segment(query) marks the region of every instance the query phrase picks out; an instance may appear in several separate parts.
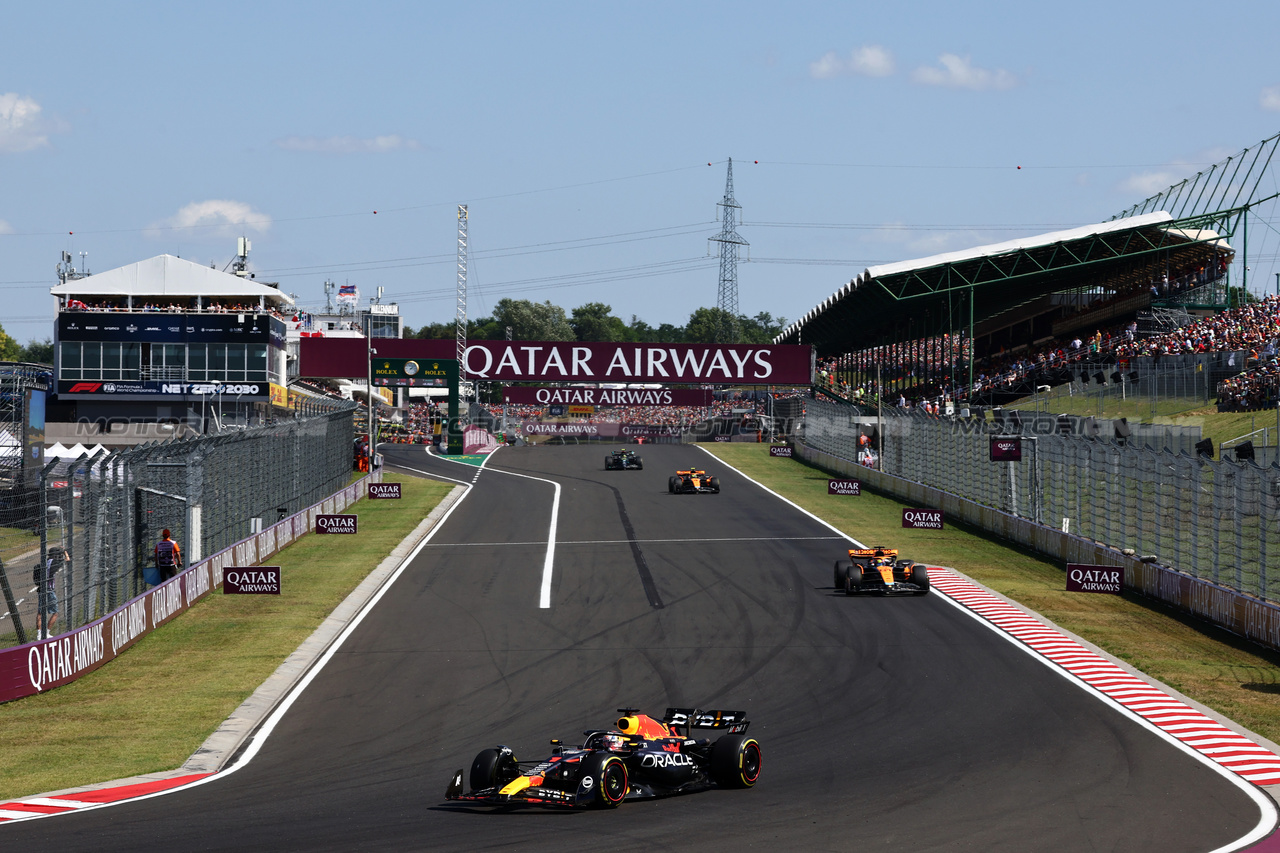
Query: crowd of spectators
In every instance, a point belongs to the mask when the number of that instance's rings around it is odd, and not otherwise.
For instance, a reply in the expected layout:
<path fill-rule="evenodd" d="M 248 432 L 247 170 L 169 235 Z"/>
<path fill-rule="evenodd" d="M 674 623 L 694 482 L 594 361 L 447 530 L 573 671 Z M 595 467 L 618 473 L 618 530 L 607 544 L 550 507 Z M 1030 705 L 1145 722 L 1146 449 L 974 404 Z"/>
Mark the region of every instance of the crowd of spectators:
<path fill-rule="evenodd" d="M 936 370 L 951 377 L 929 382 L 913 382 L 921 366 L 906 360 L 888 370 L 885 385 L 904 389 L 886 393 L 885 404 L 939 410 L 946 402 L 988 397 L 993 393 L 1023 389 L 1035 377 L 1057 369 L 1064 378 L 1076 367 L 1102 364 L 1127 366 L 1131 359 L 1186 354 L 1243 353 L 1237 366 L 1234 357 L 1227 364 L 1251 371 L 1223 388 L 1222 406 L 1266 406 L 1274 398 L 1275 376 L 1269 369 L 1280 347 L 1280 296 L 1267 296 L 1261 300 L 1198 319 L 1182 327 L 1155 334 L 1139 335 L 1136 320 L 1096 330 L 1092 335 L 1050 341 L 1036 350 L 1016 354 L 1002 351 L 975 360 L 973 386 L 967 383 L 967 364 L 962 359 Z M 855 402 L 874 402 L 877 393 L 874 380 L 850 387 L 842 358 L 824 359 L 818 370 L 819 383 L 829 390 Z M 1190 272 L 1168 286 L 1196 286 L 1201 272 Z"/>
<path fill-rule="evenodd" d="M 150 301 L 134 304 L 131 308 L 126 304 L 106 300 L 89 303 L 73 298 L 68 298 L 63 302 L 62 311 L 129 313 L 245 313 L 256 314 L 267 313 L 285 322 L 297 322 L 299 318 L 298 314 L 287 317 L 272 307 L 263 307 L 255 303 L 235 303 L 207 302 L 200 306 L 193 300 L 185 302 L 176 302 L 172 301 L 163 303 Z"/>

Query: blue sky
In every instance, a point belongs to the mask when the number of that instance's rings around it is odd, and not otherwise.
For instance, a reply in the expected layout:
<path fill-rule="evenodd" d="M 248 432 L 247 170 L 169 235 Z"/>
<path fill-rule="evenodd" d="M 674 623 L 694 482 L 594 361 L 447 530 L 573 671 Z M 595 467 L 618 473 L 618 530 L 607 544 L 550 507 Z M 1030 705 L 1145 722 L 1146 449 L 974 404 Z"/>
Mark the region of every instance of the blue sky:
<path fill-rule="evenodd" d="M 896 261 L 1101 221 L 1199 169 L 1280 131 L 1280 3 L 1119 3 L 729 3 L 266 3 L 10 4 L 0 68 L 0 325 L 22 343 L 51 336 L 53 271 L 62 250 L 97 273 L 165 252 L 225 268 L 241 235 L 252 240 L 251 269 L 309 305 L 322 304 L 324 279 L 359 285 L 363 302 L 381 286 L 411 325 L 453 320 L 457 203 L 469 205 L 469 314 L 488 315 L 501 297 L 551 301 L 566 308 L 603 301 L 620 317 L 683 325 L 694 308 L 716 305 L 719 265 L 709 251 L 730 156 L 748 250 L 738 268 L 740 311 L 795 319 L 871 264 Z M 1274 291 L 1279 237 L 1272 203 L 1250 220 L 1250 283 Z M 1280 189 L 1268 174 L 1263 194 Z"/>

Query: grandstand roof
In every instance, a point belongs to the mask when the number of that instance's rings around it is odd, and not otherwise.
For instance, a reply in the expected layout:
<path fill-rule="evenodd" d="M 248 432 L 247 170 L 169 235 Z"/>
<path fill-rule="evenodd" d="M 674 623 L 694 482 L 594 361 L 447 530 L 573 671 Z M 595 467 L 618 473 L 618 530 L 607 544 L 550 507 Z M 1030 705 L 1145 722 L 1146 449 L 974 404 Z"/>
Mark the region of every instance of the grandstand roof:
<path fill-rule="evenodd" d="M 113 296 L 172 297 L 198 297 L 225 300 L 240 300 L 264 298 L 269 306 L 292 305 L 292 299 L 277 288 L 170 255 L 165 254 L 94 275 L 68 280 L 50 289 L 54 296 L 99 298 Z"/>
<path fill-rule="evenodd" d="M 812 344 L 821 355 L 861 350 L 896 340 L 924 337 L 967 327 L 971 321 L 991 320 L 1051 294 L 1093 287 L 1116 292 L 1146 284 L 1157 271 L 1188 263 L 1206 261 L 1222 251 L 1231 251 L 1222 234 L 1230 234 L 1233 211 L 1178 219 L 1161 211 L 912 260 L 870 267 L 787 328 L 773 342 Z"/>

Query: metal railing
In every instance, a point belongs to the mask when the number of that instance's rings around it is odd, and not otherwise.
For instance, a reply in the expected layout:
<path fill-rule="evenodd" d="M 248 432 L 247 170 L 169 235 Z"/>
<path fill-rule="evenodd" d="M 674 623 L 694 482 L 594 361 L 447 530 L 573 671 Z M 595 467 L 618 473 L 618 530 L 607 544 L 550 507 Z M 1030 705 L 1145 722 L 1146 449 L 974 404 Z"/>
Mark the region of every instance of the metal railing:
<path fill-rule="evenodd" d="M 163 529 L 169 529 L 187 564 L 220 550 L 341 489 L 352 475 L 355 434 L 352 423 L 353 403 L 309 401 L 297 409 L 297 417 L 262 426 L 188 439 L 153 443 L 103 456 L 51 461 L 30 482 L 15 484 L 0 496 L 6 510 L 4 526 L 0 528 L 0 591 L 5 594 L 0 621 L 0 647 L 36 640 L 37 611 L 46 600 L 33 572 L 63 547 L 70 558 L 52 578 L 58 613 L 51 632 L 61 634 L 103 616 L 146 589 L 144 570 L 152 565 L 152 551 Z"/>
<path fill-rule="evenodd" d="M 882 470 L 1042 524 L 1138 554 L 1155 556 L 1160 564 L 1259 598 L 1280 602 L 1280 467 L 1211 459 L 1188 452 L 1154 448 L 1138 442 L 1122 445 L 1107 432 L 1094 437 L 1055 434 L 1006 423 L 1000 434 L 1022 434 L 1022 462 L 991 462 L 989 446 L 996 424 L 978 420 L 895 415 L 884 417 L 874 444 L 883 444 Z M 870 433 L 878 419 L 853 407 L 820 400 L 808 400 L 802 440 L 810 446 L 845 460 L 858 461 L 859 436 Z"/>

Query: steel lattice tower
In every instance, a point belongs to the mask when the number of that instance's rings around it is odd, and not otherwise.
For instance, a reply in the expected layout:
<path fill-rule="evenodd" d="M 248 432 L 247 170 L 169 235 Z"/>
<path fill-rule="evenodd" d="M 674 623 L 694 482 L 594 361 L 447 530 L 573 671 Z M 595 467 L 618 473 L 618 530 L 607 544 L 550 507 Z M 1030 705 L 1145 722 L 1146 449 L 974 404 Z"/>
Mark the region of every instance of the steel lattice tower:
<path fill-rule="evenodd" d="M 456 352 L 460 379 L 465 377 L 465 353 L 467 342 L 467 233 L 468 214 L 466 205 L 458 205 L 457 271 Z"/>
<path fill-rule="evenodd" d="M 737 266 L 739 247 L 750 245 L 736 231 L 737 211 L 741 209 L 734 198 L 733 187 L 732 159 L 729 158 L 725 194 L 719 206 L 723 208 L 721 233 L 708 239 L 719 244 L 720 270 L 717 306 L 722 312 L 715 343 L 736 343 L 738 335 L 737 320 L 739 311 L 738 298 Z"/>

